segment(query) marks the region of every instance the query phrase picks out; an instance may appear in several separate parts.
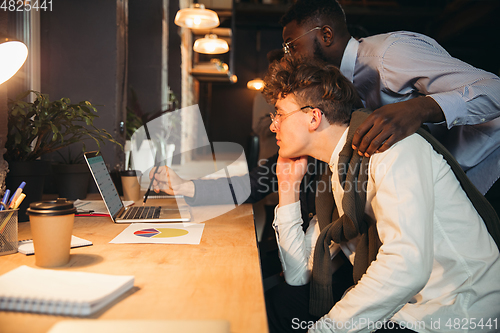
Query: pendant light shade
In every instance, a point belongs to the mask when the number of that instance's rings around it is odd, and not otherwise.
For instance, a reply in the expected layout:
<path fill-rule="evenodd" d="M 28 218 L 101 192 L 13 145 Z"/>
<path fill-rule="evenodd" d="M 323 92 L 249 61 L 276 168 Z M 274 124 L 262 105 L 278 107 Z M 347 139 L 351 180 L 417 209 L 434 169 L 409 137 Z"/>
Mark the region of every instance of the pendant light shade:
<path fill-rule="evenodd" d="M 209 29 L 217 27 L 220 24 L 218 16 L 214 11 L 206 9 L 203 4 L 193 4 L 188 8 L 182 9 L 178 11 L 174 19 L 174 23 L 179 26 L 192 29 Z"/>
<path fill-rule="evenodd" d="M 264 87 L 264 82 L 262 79 L 258 78 L 252 80 L 247 82 L 247 88 L 253 90 L 261 91 Z"/>
<path fill-rule="evenodd" d="M 1 84 L 9 79 L 21 68 L 24 63 L 26 59 L 28 54 L 28 50 L 25 44 L 17 40 L 8 37 L 0 36 L 0 84 Z"/>
<path fill-rule="evenodd" d="M 216 34 L 208 34 L 203 38 L 197 39 L 194 44 L 193 49 L 195 52 L 207 54 L 220 54 L 225 53 L 229 51 L 229 47 L 227 42 L 223 39 L 219 39 Z"/>

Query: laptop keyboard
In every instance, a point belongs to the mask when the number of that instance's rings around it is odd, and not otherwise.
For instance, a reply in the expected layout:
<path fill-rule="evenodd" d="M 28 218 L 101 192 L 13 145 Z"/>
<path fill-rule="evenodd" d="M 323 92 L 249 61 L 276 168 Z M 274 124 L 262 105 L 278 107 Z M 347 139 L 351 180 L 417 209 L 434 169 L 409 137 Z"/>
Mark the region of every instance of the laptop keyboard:
<path fill-rule="evenodd" d="M 160 214 L 161 207 L 159 206 L 142 206 L 134 207 L 136 206 L 132 207 L 129 207 L 126 211 L 124 217 L 123 215 L 123 219 L 150 219 L 159 218 Z"/>

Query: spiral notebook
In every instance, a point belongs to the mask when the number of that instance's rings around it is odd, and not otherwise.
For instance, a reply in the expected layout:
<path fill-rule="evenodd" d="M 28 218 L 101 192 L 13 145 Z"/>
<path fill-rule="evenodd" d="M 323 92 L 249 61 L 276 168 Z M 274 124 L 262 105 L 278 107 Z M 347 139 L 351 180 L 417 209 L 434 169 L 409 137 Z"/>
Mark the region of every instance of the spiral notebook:
<path fill-rule="evenodd" d="M 22 240 L 18 242 L 18 252 L 27 255 L 33 255 L 34 253 L 34 248 L 33 241 L 32 239 L 28 239 L 26 240 Z M 80 238 L 73 235 L 72 234 L 71 244 L 71 248 L 75 248 L 94 245 L 91 241 Z"/>
<path fill-rule="evenodd" d="M 0 310 L 42 313 L 57 315 L 80 316 L 87 316 L 103 308 L 128 290 L 134 286 L 134 276 L 113 275 L 82 272 L 31 268 L 27 266 L 21 266 L 0 276 Z"/>

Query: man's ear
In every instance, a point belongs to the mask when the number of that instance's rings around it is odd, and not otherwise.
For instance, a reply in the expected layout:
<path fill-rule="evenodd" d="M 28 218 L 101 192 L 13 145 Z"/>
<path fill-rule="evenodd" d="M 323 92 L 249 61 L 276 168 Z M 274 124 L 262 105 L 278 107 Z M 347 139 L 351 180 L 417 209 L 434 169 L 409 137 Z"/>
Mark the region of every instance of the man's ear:
<path fill-rule="evenodd" d="M 328 25 L 324 25 L 321 29 L 322 38 L 321 36 L 322 41 L 325 46 L 331 46 L 329 45 L 333 44 L 334 38 L 334 32 L 333 28 Z"/>
<path fill-rule="evenodd" d="M 318 129 L 322 121 L 326 121 L 326 119 L 324 119 L 324 115 L 319 108 L 315 108 L 311 110 L 311 114 L 312 116 L 310 121 L 309 128 L 310 131 L 314 131 Z"/>

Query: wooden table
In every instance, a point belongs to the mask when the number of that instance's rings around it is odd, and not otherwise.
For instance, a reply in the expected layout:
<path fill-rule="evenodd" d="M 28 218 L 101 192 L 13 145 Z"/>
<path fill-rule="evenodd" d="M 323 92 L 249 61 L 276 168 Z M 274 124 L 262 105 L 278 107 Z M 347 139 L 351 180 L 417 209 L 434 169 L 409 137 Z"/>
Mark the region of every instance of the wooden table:
<path fill-rule="evenodd" d="M 170 319 L 193 320 L 224 319 L 230 322 L 232 332 L 244 332 L 259 333 L 268 331 L 256 238 L 251 205 L 241 205 L 221 216 L 206 221 L 201 243 L 197 245 L 133 244 L 108 244 L 112 239 L 128 226 L 128 224 L 116 224 L 108 217 L 76 217 L 73 235 L 93 241 L 94 246 L 72 249 L 70 264 L 58 269 L 135 276 L 134 288 L 100 311 L 88 318 L 97 319 Z M 74 318 L 61 316 L 0 311 L 0 332 L 47 332 L 56 322 Z M 0 256 L 0 275 L 22 265 L 37 268 L 34 257 L 17 254 Z M 213 214 L 221 206 L 204 206 L 191 209 L 195 221 L 205 214 Z M 19 223 L 19 239 L 31 238 L 29 222 Z M 148 204 L 155 205 L 161 200 L 148 200 Z"/>

